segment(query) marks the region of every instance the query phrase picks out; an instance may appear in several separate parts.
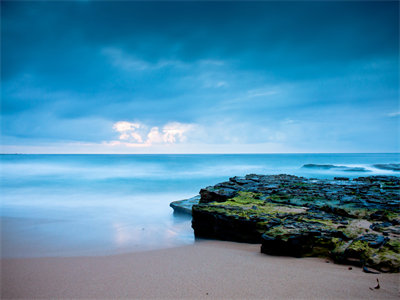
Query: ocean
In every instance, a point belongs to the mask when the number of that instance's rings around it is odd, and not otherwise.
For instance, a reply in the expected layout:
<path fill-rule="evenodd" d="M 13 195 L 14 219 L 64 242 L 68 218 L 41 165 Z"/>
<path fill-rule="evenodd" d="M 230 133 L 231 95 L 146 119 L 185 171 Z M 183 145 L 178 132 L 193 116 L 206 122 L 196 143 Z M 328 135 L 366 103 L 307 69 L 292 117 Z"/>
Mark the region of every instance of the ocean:
<path fill-rule="evenodd" d="M 265 174 L 290 174 L 308 177 L 332 179 L 336 176 L 354 177 L 374 175 L 400 175 L 398 171 L 379 169 L 374 164 L 400 163 L 400 154 L 296 154 L 208 155 L 0 155 L 1 229 L 1 257 L 31 257 L 108 255 L 165 248 L 190 244 L 195 240 L 191 226 L 191 216 L 175 214 L 169 206 L 170 202 L 195 196 L 201 188 L 227 180 L 233 176 L 243 176 L 250 173 Z M 308 168 L 302 166 L 312 164 Z"/>

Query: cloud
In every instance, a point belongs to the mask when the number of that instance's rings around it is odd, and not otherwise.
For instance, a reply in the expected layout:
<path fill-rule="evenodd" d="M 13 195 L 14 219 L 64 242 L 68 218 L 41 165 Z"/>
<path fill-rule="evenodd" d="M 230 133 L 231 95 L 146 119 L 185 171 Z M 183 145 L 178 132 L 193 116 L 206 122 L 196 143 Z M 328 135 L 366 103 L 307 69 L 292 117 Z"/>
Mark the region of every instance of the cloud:
<path fill-rule="evenodd" d="M 103 140 L 107 151 L 157 151 L 162 152 L 185 148 L 195 152 L 211 149 L 252 152 L 254 145 L 279 144 L 276 149 L 294 149 L 314 151 L 321 144 L 320 151 L 352 150 L 397 152 L 399 59 L 398 2 L 298 2 L 294 3 L 264 2 L 114 2 L 90 1 L 85 4 L 74 2 L 5 1 L 2 5 L 2 83 L 0 117 L 2 145 L 18 145 L 26 152 L 24 147 L 49 143 L 58 144 L 61 152 L 73 148 L 65 142 L 93 143 L 92 151 L 97 151 Z M 133 113 L 139 122 L 130 122 Z M 281 120 L 297 120 L 292 123 Z"/>
<path fill-rule="evenodd" d="M 260 97 L 269 96 L 277 94 L 278 92 L 277 90 L 267 89 L 256 89 L 248 91 L 248 96 L 249 98 Z"/>
<path fill-rule="evenodd" d="M 390 117 L 395 117 L 400 116 L 400 111 L 396 111 L 398 112 L 393 112 L 386 115 Z"/>
<path fill-rule="evenodd" d="M 187 133 L 192 130 L 196 126 L 193 124 L 188 124 L 177 122 L 169 122 L 160 128 L 156 126 L 150 127 L 140 122 L 117 121 L 113 126 L 114 131 L 120 133 L 119 140 L 115 140 L 102 143 L 109 146 L 119 146 L 124 145 L 130 147 L 144 147 L 156 144 L 174 144 L 183 142 L 187 140 Z"/>
<path fill-rule="evenodd" d="M 119 132 L 124 132 L 128 131 L 133 130 L 140 127 L 141 126 L 140 123 L 132 123 L 124 121 L 119 121 L 121 122 L 118 122 L 113 125 L 113 129 Z"/>
<path fill-rule="evenodd" d="M 172 122 L 165 125 L 163 129 L 163 141 L 169 143 L 182 142 L 186 140 L 186 136 L 185 134 L 189 131 L 193 129 L 193 125 L 191 124 L 184 124 L 176 122 Z"/>
<path fill-rule="evenodd" d="M 160 132 L 158 127 L 152 127 L 150 131 L 147 136 L 147 143 L 150 144 L 157 143 L 161 143 L 164 141 L 163 136 Z"/>
<path fill-rule="evenodd" d="M 100 52 L 108 58 L 113 66 L 129 71 L 130 70 L 145 70 L 149 68 L 150 66 L 147 62 L 136 59 L 132 57 L 128 56 L 119 49 L 113 48 L 105 48 Z"/>
<path fill-rule="evenodd" d="M 185 65 L 184 63 L 178 60 L 161 59 L 156 62 L 151 62 L 137 58 L 131 54 L 127 53 L 122 49 L 114 47 L 106 47 L 101 50 L 101 54 L 107 58 L 108 58 L 111 65 L 119 69 L 126 71 L 153 71 L 167 67 L 171 66 L 175 67 L 184 67 Z"/>
<path fill-rule="evenodd" d="M 143 141 L 141 134 L 140 134 L 136 131 L 142 127 L 144 127 L 139 123 L 132 123 L 124 121 L 119 121 L 121 122 L 118 122 L 113 125 L 113 129 L 121 134 L 119 137 L 120 140 L 132 140 L 139 143 L 142 143 Z"/>

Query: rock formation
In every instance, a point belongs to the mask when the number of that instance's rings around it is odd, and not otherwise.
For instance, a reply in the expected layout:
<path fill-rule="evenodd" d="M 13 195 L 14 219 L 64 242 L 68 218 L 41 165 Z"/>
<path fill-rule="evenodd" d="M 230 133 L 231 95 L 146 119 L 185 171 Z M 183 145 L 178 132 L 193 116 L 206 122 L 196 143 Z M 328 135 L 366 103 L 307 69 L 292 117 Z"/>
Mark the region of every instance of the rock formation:
<path fill-rule="evenodd" d="M 335 262 L 353 264 L 376 269 L 385 272 L 398 272 L 400 267 L 400 178 L 393 176 L 372 176 L 353 179 L 342 177 L 331 180 L 310 179 L 288 175 L 259 175 L 251 174 L 244 177 L 233 177 L 228 181 L 200 190 L 200 199 L 192 199 L 192 226 L 197 237 L 201 237 L 252 243 L 261 243 L 261 252 L 272 255 L 309 256 L 331 257 Z"/>

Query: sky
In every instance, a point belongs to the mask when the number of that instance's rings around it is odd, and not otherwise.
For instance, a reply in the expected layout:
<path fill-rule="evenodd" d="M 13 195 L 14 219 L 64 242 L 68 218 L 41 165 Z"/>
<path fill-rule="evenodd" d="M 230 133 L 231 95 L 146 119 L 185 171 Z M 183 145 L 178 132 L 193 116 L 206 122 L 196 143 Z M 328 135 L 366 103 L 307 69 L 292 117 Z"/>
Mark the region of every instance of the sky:
<path fill-rule="evenodd" d="M 1 1 L 1 153 L 270 153 L 399 152 L 400 115 L 399 92 L 399 1 L 313 2 L 200 2 L 16 1 Z"/>

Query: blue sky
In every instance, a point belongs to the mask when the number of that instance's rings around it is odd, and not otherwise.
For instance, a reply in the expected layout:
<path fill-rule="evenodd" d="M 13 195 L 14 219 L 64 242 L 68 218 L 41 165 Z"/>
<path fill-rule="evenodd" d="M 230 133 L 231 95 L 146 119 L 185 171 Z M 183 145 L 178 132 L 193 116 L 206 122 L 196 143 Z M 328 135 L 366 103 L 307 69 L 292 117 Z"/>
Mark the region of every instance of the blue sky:
<path fill-rule="evenodd" d="M 2 1 L 1 6 L 1 141 L 3 153 L 244 153 L 337 152 L 399 152 L 399 122 L 399 5 L 398 1 L 388 2 L 144 2 L 68 1 L 64 2 Z"/>

